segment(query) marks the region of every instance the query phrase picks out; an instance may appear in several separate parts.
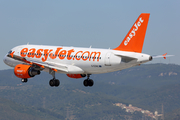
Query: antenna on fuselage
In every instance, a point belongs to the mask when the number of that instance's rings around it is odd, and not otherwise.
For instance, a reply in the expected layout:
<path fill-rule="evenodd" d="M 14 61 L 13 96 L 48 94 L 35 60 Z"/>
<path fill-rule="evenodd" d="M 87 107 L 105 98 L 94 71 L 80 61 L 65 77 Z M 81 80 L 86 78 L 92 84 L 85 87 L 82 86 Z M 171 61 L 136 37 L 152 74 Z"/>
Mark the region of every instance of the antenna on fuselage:
<path fill-rule="evenodd" d="M 29 42 L 26 44 L 29 45 Z"/>
<path fill-rule="evenodd" d="M 92 47 L 91 45 L 90 48 Z"/>

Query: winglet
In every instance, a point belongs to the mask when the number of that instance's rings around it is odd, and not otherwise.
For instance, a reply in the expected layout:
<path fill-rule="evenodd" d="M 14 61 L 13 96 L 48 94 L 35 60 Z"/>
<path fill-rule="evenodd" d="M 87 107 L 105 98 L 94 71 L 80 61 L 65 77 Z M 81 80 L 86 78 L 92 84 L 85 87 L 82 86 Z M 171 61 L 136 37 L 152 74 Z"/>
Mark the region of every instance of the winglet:
<path fill-rule="evenodd" d="M 135 52 L 141 53 L 142 51 L 145 35 L 149 19 L 150 14 L 148 13 L 142 13 L 138 18 L 131 28 L 130 30 L 122 42 L 117 48 L 113 49 L 114 50 L 124 51 Z"/>

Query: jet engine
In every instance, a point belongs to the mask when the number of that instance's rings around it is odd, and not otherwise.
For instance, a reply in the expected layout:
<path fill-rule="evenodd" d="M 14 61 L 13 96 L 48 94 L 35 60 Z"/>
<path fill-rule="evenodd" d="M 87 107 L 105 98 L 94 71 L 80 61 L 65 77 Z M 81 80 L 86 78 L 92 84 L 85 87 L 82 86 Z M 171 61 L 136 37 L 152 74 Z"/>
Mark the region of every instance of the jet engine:
<path fill-rule="evenodd" d="M 86 77 L 86 74 L 67 74 L 68 77 L 73 78 L 77 78 L 75 79 Z"/>
<path fill-rule="evenodd" d="M 39 75 L 40 73 L 40 71 L 38 70 L 36 70 L 32 67 L 29 65 L 20 64 L 16 65 L 14 69 L 14 73 L 17 77 L 22 78 L 30 78 L 36 76 L 34 75 Z"/>

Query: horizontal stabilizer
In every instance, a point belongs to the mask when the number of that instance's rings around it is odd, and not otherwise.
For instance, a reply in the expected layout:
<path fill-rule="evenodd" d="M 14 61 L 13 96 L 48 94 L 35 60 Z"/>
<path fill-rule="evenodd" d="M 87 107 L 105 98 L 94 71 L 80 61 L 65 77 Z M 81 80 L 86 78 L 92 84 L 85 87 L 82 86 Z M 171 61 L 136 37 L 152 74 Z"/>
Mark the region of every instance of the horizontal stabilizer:
<path fill-rule="evenodd" d="M 166 59 L 166 57 L 171 57 L 175 55 L 167 55 L 167 53 L 166 53 L 162 55 L 151 56 L 154 58 L 152 59 L 157 58 L 162 58 Z"/>

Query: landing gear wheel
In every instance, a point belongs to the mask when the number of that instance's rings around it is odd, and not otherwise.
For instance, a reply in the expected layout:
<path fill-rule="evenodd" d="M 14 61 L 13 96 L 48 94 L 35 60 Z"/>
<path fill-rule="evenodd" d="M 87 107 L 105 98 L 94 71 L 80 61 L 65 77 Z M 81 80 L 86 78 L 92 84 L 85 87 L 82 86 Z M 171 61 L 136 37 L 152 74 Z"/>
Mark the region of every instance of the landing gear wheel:
<path fill-rule="evenodd" d="M 49 81 L 49 85 L 52 87 L 54 87 L 54 80 L 53 79 Z"/>
<path fill-rule="evenodd" d="M 49 81 L 49 84 L 51 87 L 55 87 L 53 86 L 58 87 L 60 85 L 60 81 L 57 79 L 55 79 L 55 70 L 51 69 L 49 69 L 49 75 L 50 73 L 53 77 L 54 78 Z"/>
<path fill-rule="evenodd" d="M 87 78 L 86 81 L 85 79 L 83 83 L 85 87 L 87 87 L 89 82 Z"/>
<path fill-rule="evenodd" d="M 55 82 L 54 86 L 57 87 L 60 85 L 60 81 L 57 79 L 55 79 L 54 82 Z"/>
<path fill-rule="evenodd" d="M 83 83 L 85 87 L 90 86 L 91 88 L 94 84 L 94 82 L 91 78 L 90 80 L 89 78 L 91 74 L 87 74 L 87 79 L 85 79 Z"/>
<path fill-rule="evenodd" d="M 91 79 L 85 79 L 83 83 L 85 87 L 90 86 L 91 88 L 94 84 L 94 81 Z"/>
<path fill-rule="evenodd" d="M 21 78 L 22 83 L 25 83 L 29 80 L 26 78 L 22 79 Z"/>
<path fill-rule="evenodd" d="M 52 87 L 55 87 L 53 86 L 58 87 L 60 85 L 60 81 L 57 79 L 52 79 L 49 81 L 49 85 Z"/>
<path fill-rule="evenodd" d="M 95 82 L 91 79 L 89 79 L 88 84 L 91 88 L 92 87 L 94 83 Z"/>

